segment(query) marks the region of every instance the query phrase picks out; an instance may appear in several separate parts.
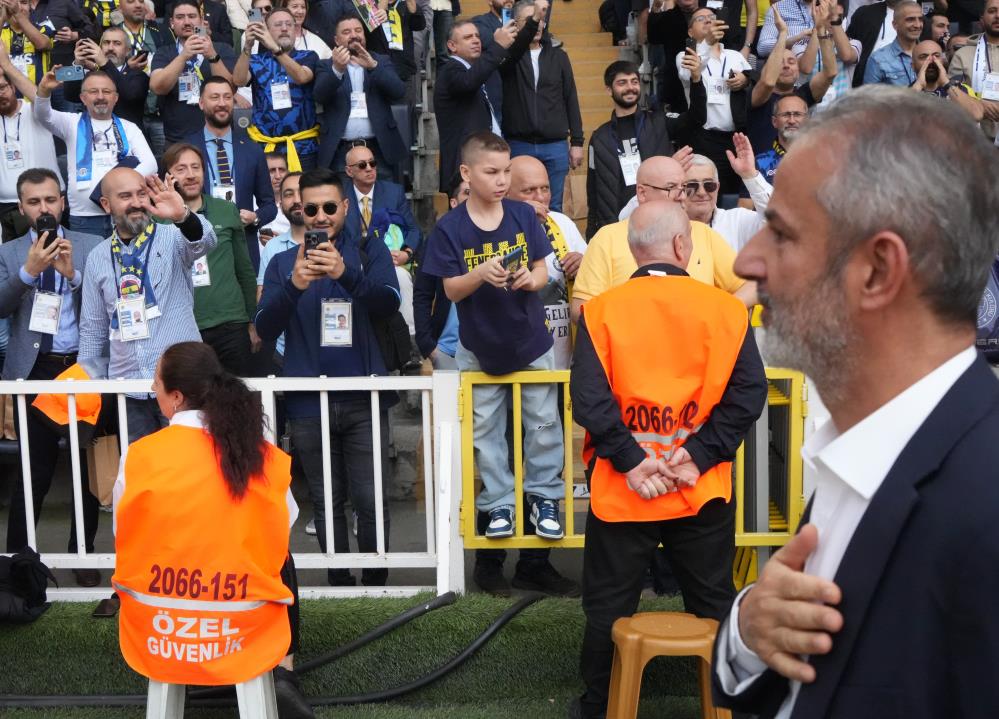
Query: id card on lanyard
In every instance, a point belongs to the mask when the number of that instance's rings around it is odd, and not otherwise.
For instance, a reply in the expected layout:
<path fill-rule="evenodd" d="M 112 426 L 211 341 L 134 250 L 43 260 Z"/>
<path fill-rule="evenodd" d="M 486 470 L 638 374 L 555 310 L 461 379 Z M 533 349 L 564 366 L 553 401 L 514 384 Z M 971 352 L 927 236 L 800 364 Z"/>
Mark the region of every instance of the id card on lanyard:
<path fill-rule="evenodd" d="M 118 316 L 120 339 L 126 342 L 149 338 L 148 318 L 145 303 L 145 298 L 143 294 L 125 296 L 118 299 L 116 308 Z"/>
<path fill-rule="evenodd" d="M 34 293 L 28 330 L 54 336 L 58 331 L 60 317 L 63 298 L 61 292 L 57 293 L 38 289 Z M 60 277 L 60 289 L 62 283 Z"/>
<path fill-rule="evenodd" d="M 6 116 L 0 116 L 3 123 L 3 143 L 4 161 L 6 169 L 15 170 L 24 168 L 24 160 L 20 140 L 21 115 L 19 110 L 17 117 L 16 135 L 12 137 L 8 134 L 8 130 L 6 120 Z"/>
<path fill-rule="evenodd" d="M 321 304 L 321 347 L 352 347 L 352 304 L 350 300 L 340 299 L 324 299 Z"/>

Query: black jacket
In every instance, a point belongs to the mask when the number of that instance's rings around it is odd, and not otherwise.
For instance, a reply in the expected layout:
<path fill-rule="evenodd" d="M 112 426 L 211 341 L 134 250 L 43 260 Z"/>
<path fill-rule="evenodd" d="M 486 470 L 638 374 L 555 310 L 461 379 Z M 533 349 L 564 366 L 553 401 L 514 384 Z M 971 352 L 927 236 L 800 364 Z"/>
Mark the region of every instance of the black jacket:
<path fill-rule="evenodd" d="M 413 309 L 416 343 L 423 358 L 429 357 L 435 348 L 444 329 L 450 311 L 451 303 L 444 290 L 443 278 L 430 275 L 422 271 L 420 267 L 428 242 L 424 242 L 417 252 L 417 266 L 414 278 L 413 297 Z"/>
<path fill-rule="evenodd" d="M 679 78 L 675 62 L 676 55 L 684 50 L 685 42 L 688 37 L 688 26 L 689 14 L 684 13 L 678 6 L 672 9 L 649 14 L 647 28 L 648 40 L 650 44 L 662 45 L 666 60 L 661 68 L 663 79 L 659 95 L 661 100 L 674 112 L 683 112 L 688 106 L 682 83 Z"/>
<path fill-rule="evenodd" d="M 623 420 L 621 408 L 610 384 L 608 374 L 596 352 L 586 326 L 585 315 L 579 321 L 572 363 L 570 386 L 574 420 L 588 431 L 595 450 L 594 456 L 609 459 L 617 471 L 624 473 L 635 467 L 647 456 Z M 706 423 L 683 443 L 701 474 L 721 462 L 732 461 L 747 432 L 760 415 L 766 401 L 768 386 L 764 367 L 751 327 L 746 333 L 725 390 Z M 670 264 L 654 264 L 640 267 L 631 278 L 648 276 L 651 269 L 670 275 L 688 276 L 684 270 Z M 668 339 L 664 350 L 669 352 Z"/>
<path fill-rule="evenodd" d="M 126 65 L 122 73 L 109 60 L 101 69 L 113 80 L 118 94 L 118 100 L 114 109 L 115 114 L 142 127 L 145 106 L 149 89 L 149 77 L 142 69 L 132 69 Z M 71 102 L 80 102 L 80 94 L 82 81 L 71 81 L 64 84 L 65 99 Z"/>
<path fill-rule="evenodd" d="M 625 185 L 618 155 L 622 150 L 617 133 L 617 119 L 613 112 L 610 121 L 597 128 L 591 135 L 589 146 L 589 166 L 587 174 L 587 188 L 588 218 L 586 232 L 587 239 L 591 238 L 602 226 L 617 221 L 619 212 L 635 194 L 635 186 Z M 689 133 L 703 126 L 706 121 L 706 90 L 701 82 L 691 82 L 691 110 L 681 114 L 668 114 L 661 111 L 646 110 L 636 113 L 638 148 L 642 160 L 658 155 L 672 155 L 675 150 L 670 135 Z"/>
<path fill-rule="evenodd" d="M 492 125 L 489 109 L 482 87 L 490 75 L 506 61 L 515 61 L 525 52 L 538 27 L 532 17 L 518 34 L 516 39 L 508 50 L 494 43 L 468 68 L 456 58 L 449 58 L 439 65 L 434 91 L 434 106 L 439 135 L 440 159 L 439 188 L 441 192 L 448 193 L 457 176 L 460 162 L 460 149 L 466 138 L 474 133 L 490 130 Z"/>
<path fill-rule="evenodd" d="M 852 18 L 847 31 L 848 38 L 861 41 L 862 47 L 859 59 L 853 74 L 853 87 L 859 87 L 863 82 L 866 65 L 873 49 L 879 37 L 888 9 L 887 2 L 876 2 L 876 3 L 858 8 Z"/>
<path fill-rule="evenodd" d="M 582 147 L 584 140 L 582 121 L 572 68 L 568 55 L 561 49 L 543 42 L 538 60 L 539 76 L 536 90 L 532 60 L 528 51 L 515 62 L 507 62 L 499 68 L 503 82 L 503 107 L 502 128 L 505 139 L 537 143 L 569 139 L 571 145 Z"/>

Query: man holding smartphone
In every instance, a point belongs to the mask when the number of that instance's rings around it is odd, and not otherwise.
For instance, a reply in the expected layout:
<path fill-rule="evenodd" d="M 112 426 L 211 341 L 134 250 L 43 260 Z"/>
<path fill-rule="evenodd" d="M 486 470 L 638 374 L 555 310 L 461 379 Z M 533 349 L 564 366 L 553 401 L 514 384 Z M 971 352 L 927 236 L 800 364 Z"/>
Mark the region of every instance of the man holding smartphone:
<path fill-rule="evenodd" d="M 75 363 L 79 342 L 80 291 L 88 255 L 101 241 L 100 237 L 70 231 L 59 226 L 64 207 L 59 178 L 50 169 L 28 169 L 17 178 L 16 186 L 20 210 L 31 226 L 27 234 L 0 246 L 0 317 L 10 318 L 10 336 L 2 380 L 51 380 Z M 29 410 L 26 418 L 31 467 L 32 497 L 36 524 L 55 472 L 60 435 L 37 411 Z M 22 482 L 15 482 L 7 529 L 6 552 L 18 552 L 28 543 Z M 84 532 L 87 552 L 93 552 L 98 520 L 98 502 L 87 489 L 86 462 L 81 459 Z M 101 579 L 97 569 L 73 570 L 80 586 L 95 586 Z M 75 516 L 70 531 L 68 552 L 76 553 Z M 29 408 L 34 398 L 29 396 L 26 403 Z"/>
<path fill-rule="evenodd" d="M 354 377 L 386 374 L 373 322 L 390 317 L 399 307 L 399 289 L 388 248 L 382 243 L 368 242 L 363 256 L 358 238 L 343 227 L 349 203 L 337 175 L 324 167 L 302 174 L 299 181 L 306 234 L 303 243 L 275 255 L 265 270 L 262 295 L 254 322 L 263 341 L 274 342 L 283 332 L 286 352 L 282 374 L 287 377 Z M 348 495 L 358 516 L 358 546 L 361 553 L 378 551 L 374 482 L 383 482 L 384 547 L 387 551 L 389 523 L 386 486 L 382 478 L 373 477 L 373 419 L 369 392 L 329 392 L 329 426 L 331 449 L 340 460 L 332 463 L 334 551 L 349 552 L 348 531 L 343 502 Z M 292 439 L 309 483 L 317 536 L 322 551 L 327 552 L 320 405 L 318 393 L 288 393 L 286 404 Z M 387 408 L 396 401 L 394 393 L 381 394 L 380 436 L 383 468 L 389 468 Z M 363 569 L 361 579 L 365 586 L 385 585 L 387 569 Z M 331 585 L 355 585 L 355 580 L 348 570 L 330 570 L 327 577 Z M 315 244 L 306 251 L 310 231 Z M 338 316 L 343 315 L 347 326 L 342 326 Z"/>
<path fill-rule="evenodd" d="M 131 51 L 126 31 L 120 27 L 111 27 L 104 31 L 99 45 L 89 38 L 83 38 L 77 43 L 75 53 L 75 64 L 89 71 L 101 70 L 109 76 L 116 87 L 119 99 L 115 107 L 118 115 L 140 127 L 142 126 L 149 86 L 149 79 L 144 70 L 144 62 L 135 62 L 130 56 Z M 66 82 L 64 88 L 66 100 L 79 103 L 83 80 Z"/>

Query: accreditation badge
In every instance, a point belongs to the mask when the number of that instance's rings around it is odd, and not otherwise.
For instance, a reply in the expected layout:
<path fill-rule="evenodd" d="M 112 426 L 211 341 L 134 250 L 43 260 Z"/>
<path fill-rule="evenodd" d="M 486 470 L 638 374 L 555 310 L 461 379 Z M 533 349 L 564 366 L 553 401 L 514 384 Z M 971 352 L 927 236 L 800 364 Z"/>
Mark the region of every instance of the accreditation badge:
<path fill-rule="evenodd" d="M 191 268 L 191 277 L 193 287 L 206 287 L 211 285 L 210 269 L 206 257 L 200 257 L 195 260 Z"/>
<path fill-rule="evenodd" d="M 323 300 L 321 306 L 321 347 L 352 347 L 352 303 L 348 300 Z"/>
<path fill-rule="evenodd" d="M 233 203 L 235 202 L 235 192 L 234 185 L 228 184 L 217 184 L 212 187 L 211 193 L 214 198 Z"/>
<path fill-rule="evenodd" d="M 986 76 L 983 82 L 982 87 L 981 98 L 990 101 L 999 101 L 999 73 L 995 72 L 989 72 Z"/>
<path fill-rule="evenodd" d="M 117 309 L 120 339 L 125 342 L 149 338 L 149 329 L 144 296 L 143 294 L 132 294 L 120 298 L 117 302 Z"/>
<path fill-rule="evenodd" d="M 290 94 L 290 85 L 288 82 L 276 83 L 271 84 L 271 91 L 272 109 L 277 110 L 289 109 L 293 106 Z"/>
<path fill-rule="evenodd" d="M 5 168 L 12 170 L 21 169 L 24 167 L 24 160 L 20 142 L 7 142 L 3 144 Z"/>
<path fill-rule="evenodd" d="M 28 330 L 54 336 L 58 333 L 59 320 L 61 312 L 62 296 L 52 292 L 36 290 L 32 304 Z"/>
<path fill-rule="evenodd" d="M 624 181 L 626 186 L 634 186 L 637 182 L 637 173 L 642 160 L 637 148 L 630 140 L 624 140 L 625 152 L 619 155 L 619 160 Z"/>

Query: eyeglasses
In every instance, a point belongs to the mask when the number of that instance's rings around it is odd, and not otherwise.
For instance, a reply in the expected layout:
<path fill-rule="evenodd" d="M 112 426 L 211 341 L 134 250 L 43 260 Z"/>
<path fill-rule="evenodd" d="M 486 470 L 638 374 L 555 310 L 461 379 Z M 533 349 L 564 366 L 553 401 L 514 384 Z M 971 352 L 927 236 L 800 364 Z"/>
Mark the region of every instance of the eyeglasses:
<path fill-rule="evenodd" d="M 377 162 L 374 158 L 370 160 L 364 160 L 353 163 L 348 166 L 355 167 L 361 170 L 365 170 L 369 167 L 374 170 L 377 166 Z"/>
<path fill-rule="evenodd" d="M 688 197 L 696 194 L 699 188 L 703 186 L 705 192 L 709 194 L 713 193 L 719 189 L 719 185 L 718 181 L 712 180 L 706 180 L 704 181 L 689 181 L 684 184 L 683 189 Z"/>
<path fill-rule="evenodd" d="M 783 120 L 788 120 L 790 119 L 799 120 L 803 119 L 807 117 L 807 113 L 798 111 L 788 111 L 786 112 L 777 113 L 775 116 Z"/>
<path fill-rule="evenodd" d="M 330 216 L 335 215 L 338 211 L 340 207 L 340 203 L 331 201 L 318 205 L 314 203 L 304 204 L 303 211 L 306 216 L 310 218 L 314 217 L 318 214 L 320 207 L 325 215 Z"/>
<path fill-rule="evenodd" d="M 678 190 L 683 190 L 685 186 L 681 185 L 669 185 L 665 187 L 656 186 L 648 183 L 639 183 L 646 187 L 668 193 L 668 194 L 672 194 Z"/>

